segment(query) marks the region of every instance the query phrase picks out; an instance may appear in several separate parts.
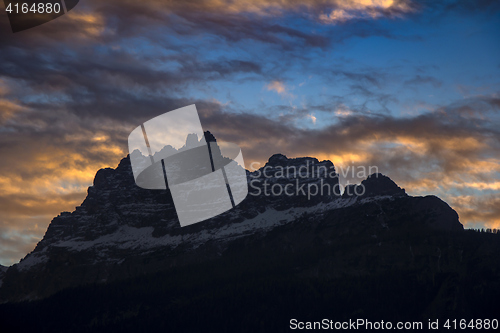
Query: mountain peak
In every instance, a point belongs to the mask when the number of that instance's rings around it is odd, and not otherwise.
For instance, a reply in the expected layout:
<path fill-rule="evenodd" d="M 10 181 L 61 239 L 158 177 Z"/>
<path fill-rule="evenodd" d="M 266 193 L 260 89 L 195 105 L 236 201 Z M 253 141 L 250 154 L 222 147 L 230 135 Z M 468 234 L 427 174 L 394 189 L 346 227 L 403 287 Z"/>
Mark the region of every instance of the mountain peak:
<path fill-rule="evenodd" d="M 278 153 L 271 156 L 266 164 L 267 165 L 273 166 L 280 165 L 287 162 L 288 160 L 287 156 L 283 154 Z"/>
<path fill-rule="evenodd" d="M 305 157 L 289 158 L 285 155 L 280 153 L 276 153 L 270 157 L 268 161 L 265 166 L 274 167 L 285 167 L 294 166 L 296 167 L 303 166 L 307 168 L 313 168 L 321 165 L 327 168 L 332 168 L 332 171 L 335 171 L 334 166 L 332 162 L 328 160 L 322 161 L 320 162 L 317 158 L 311 157 Z"/>
<path fill-rule="evenodd" d="M 363 180 L 360 185 L 351 184 L 346 187 L 343 197 L 347 198 L 350 197 L 358 197 L 363 198 L 380 196 L 384 196 L 403 197 L 408 196 L 403 188 L 400 188 L 393 180 L 386 176 L 380 173 L 374 173 L 367 177 L 367 179 Z"/>
<path fill-rule="evenodd" d="M 407 196 L 407 195 L 404 189 L 399 187 L 393 180 L 386 176 L 380 173 L 374 173 L 360 183 L 365 186 L 366 192 L 366 196 L 384 195 L 399 196 Z"/>

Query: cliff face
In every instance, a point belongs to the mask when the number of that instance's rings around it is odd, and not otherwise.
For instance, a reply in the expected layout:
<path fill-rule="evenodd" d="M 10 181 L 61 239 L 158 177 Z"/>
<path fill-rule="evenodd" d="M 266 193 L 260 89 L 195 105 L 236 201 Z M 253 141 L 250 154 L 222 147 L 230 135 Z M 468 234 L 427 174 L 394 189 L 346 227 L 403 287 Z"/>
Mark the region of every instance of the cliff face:
<path fill-rule="evenodd" d="M 265 166 L 253 172 L 247 172 L 250 195 L 236 208 L 209 220 L 181 228 L 168 190 L 145 190 L 135 186 L 129 158 L 124 158 L 116 169 L 99 169 L 84 201 L 74 212 L 64 212 L 52 220 L 44 237 L 30 254 L 5 272 L 0 268 L 0 302 L 43 298 L 63 289 L 93 283 L 103 283 L 161 271 L 175 267 L 194 265 L 223 257 L 233 248 L 250 241 L 257 242 L 271 234 L 283 232 L 292 243 L 281 239 L 274 245 L 282 250 L 288 247 L 293 249 L 306 248 L 315 242 L 346 242 L 338 235 L 348 235 L 355 243 L 364 238 L 370 244 L 379 237 L 385 237 L 395 230 L 407 230 L 430 229 L 460 232 L 463 228 L 455 211 L 437 197 L 410 197 L 389 178 L 380 174 L 372 175 L 362 183 L 366 191 L 355 191 L 350 195 L 340 193 L 334 166 L 330 161 L 320 161 L 310 157 L 290 159 L 279 153 L 271 157 Z M 373 253 L 379 250 L 366 249 L 364 245 L 358 250 Z M 371 270 L 364 268 L 362 274 L 368 274 Z"/>

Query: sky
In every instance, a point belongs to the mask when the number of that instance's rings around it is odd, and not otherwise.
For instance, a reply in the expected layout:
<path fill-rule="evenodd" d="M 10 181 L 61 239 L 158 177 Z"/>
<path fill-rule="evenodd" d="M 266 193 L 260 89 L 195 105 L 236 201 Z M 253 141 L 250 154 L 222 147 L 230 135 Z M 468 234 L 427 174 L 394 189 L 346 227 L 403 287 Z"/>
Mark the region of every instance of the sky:
<path fill-rule="evenodd" d="M 177 1 L 145 0 L 83 0 L 68 14 L 43 25 L 13 34 L 1 3 L 0 24 L 0 265 L 12 265 L 29 253 L 43 236 L 50 221 L 62 211 L 71 211 L 82 202 L 97 170 L 106 167 L 115 167 L 128 152 L 127 139 L 132 130 L 148 119 L 183 106 L 196 104 L 203 128 L 212 132 L 218 140 L 236 143 L 241 147 L 246 165 L 263 165 L 273 153 L 282 153 L 290 157 L 311 156 L 332 161 L 339 172 L 350 167 L 375 166 L 412 195 L 437 195 L 458 212 L 462 223 L 468 228 L 500 228 L 500 2 L 493 0 L 462 1 L 380 0 L 199 0 Z M 360 182 L 359 177 L 348 177 L 342 181 Z"/>

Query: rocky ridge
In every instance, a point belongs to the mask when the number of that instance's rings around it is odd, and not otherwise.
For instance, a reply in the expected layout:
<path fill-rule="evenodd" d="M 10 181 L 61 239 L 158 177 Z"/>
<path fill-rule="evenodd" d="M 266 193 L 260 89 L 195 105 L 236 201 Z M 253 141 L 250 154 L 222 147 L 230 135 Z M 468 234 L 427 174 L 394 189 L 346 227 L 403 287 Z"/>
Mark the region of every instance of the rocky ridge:
<path fill-rule="evenodd" d="M 423 225 L 444 230 L 462 230 L 457 213 L 438 197 L 410 197 L 389 178 L 380 174 L 373 174 L 360 184 L 366 188 L 362 195 L 342 195 L 336 189 L 339 183 L 333 164 L 329 161 L 319 161 L 313 157 L 289 158 L 281 154 L 274 154 L 263 168 L 251 172 L 247 171 L 249 194 L 245 200 L 235 208 L 212 219 L 193 225 L 181 228 L 177 219 L 174 206 L 168 190 L 144 190 L 135 185 L 128 156 L 121 161 L 116 169 L 106 168 L 98 171 L 83 203 L 72 212 L 64 212 L 52 220 L 44 237 L 32 252 L 17 264 L 9 267 L 7 271 L 0 269 L 0 302 L 43 298 L 63 289 L 91 283 L 99 283 L 146 274 L 172 267 L 217 259 L 233 244 L 250 236 L 263 235 L 279 227 L 303 222 L 304 216 L 335 221 L 337 216 L 348 215 L 342 219 L 350 220 L 359 217 L 373 222 L 374 233 L 383 232 L 388 227 L 388 220 L 416 219 Z M 332 189 L 311 195 L 312 190 L 323 187 Z M 280 188 L 290 190 L 276 195 Z"/>

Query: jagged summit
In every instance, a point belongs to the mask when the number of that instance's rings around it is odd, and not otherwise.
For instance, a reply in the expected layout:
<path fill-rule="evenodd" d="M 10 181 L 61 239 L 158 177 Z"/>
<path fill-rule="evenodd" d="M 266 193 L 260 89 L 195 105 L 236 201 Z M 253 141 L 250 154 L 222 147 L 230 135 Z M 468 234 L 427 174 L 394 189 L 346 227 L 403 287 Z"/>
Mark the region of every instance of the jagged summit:
<path fill-rule="evenodd" d="M 303 166 L 301 165 L 307 166 L 308 164 L 312 167 L 314 164 L 318 165 L 320 164 L 332 169 L 335 170 L 332 162 L 327 160 L 321 162 L 316 158 L 312 157 L 308 157 L 288 158 L 285 154 L 278 153 L 271 156 L 265 166 L 275 167 L 278 166 L 284 167 L 291 166 Z"/>
<path fill-rule="evenodd" d="M 135 185 L 129 156 L 122 159 L 116 169 L 108 168 L 99 170 L 85 200 L 72 212 L 64 212 L 52 220 L 43 239 L 39 242 L 34 251 L 26 256 L 19 264 L 12 266 L 1 276 L 0 301 L 30 299 L 48 296 L 59 290 L 83 284 L 109 281 L 157 271 L 170 267 L 189 264 L 195 261 L 214 260 L 230 248 L 250 237 L 259 237 L 286 227 L 292 231 L 296 228 L 298 237 L 312 218 L 335 230 L 340 224 L 349 226 L 349 221 L 361 220 L 375 233 L 383 233 L 386 227 L 395 221 L 408 221 L 409 225 L 450 230 L 463 230 L 455 211 L 436 197 L 410 197 L 388 177 L 380 174 L 373 175 L 362 182 L 367 192 L 360 196 L 342 196 L 336 192 L 321 191 L 313 194 L 314 189 L 336 188 L 340 182 L 331 161 L 319 161 L 312 157 L 289 158 L 281 154 L 274 154 L 265 166 L 253 172 L 246 172 L 250 190 L 247 198 L 235 208 L 209 220 L 182 228 L 179 224 L 172 199 L 168 190 L 145 190 Z M 207 131 L 205 137 L 207 141 L 216 139 Z M 351 227 L 358 228 L 358 222 L 351 222 Z"/>
<path fill-rule="evenodd" d="M 267 165 L 272 166 L 281 165 L 283 162 L 288 163 L 290 160 L 284 155 L 279 153 L 271 156 L 266 164 Z"/>
<path fill-rule="evenodd" d="M 384 196 L 403 197 L 407 196 L 406 191 L 398 186 L 397 184 L 388 177 L 380 173 L 374 173 L 361 182 L 361 184 L 359 185 L 352 184 L 347 186 L 344 192 L 343 196 L 344 198 L 355 197 L 363 198 L 380 196 Z"/>
<path fill-rule="evenodd" d="M 397 196 L 407 196 L 405 190 L 401 188 L 393 181 L 389 177 L 384 175 L 380 173 L 376 173 L 371 175 L 360 183 L 365 187 L 366 191 L 365 195 L 368 196 L 386 195 Z"/>

